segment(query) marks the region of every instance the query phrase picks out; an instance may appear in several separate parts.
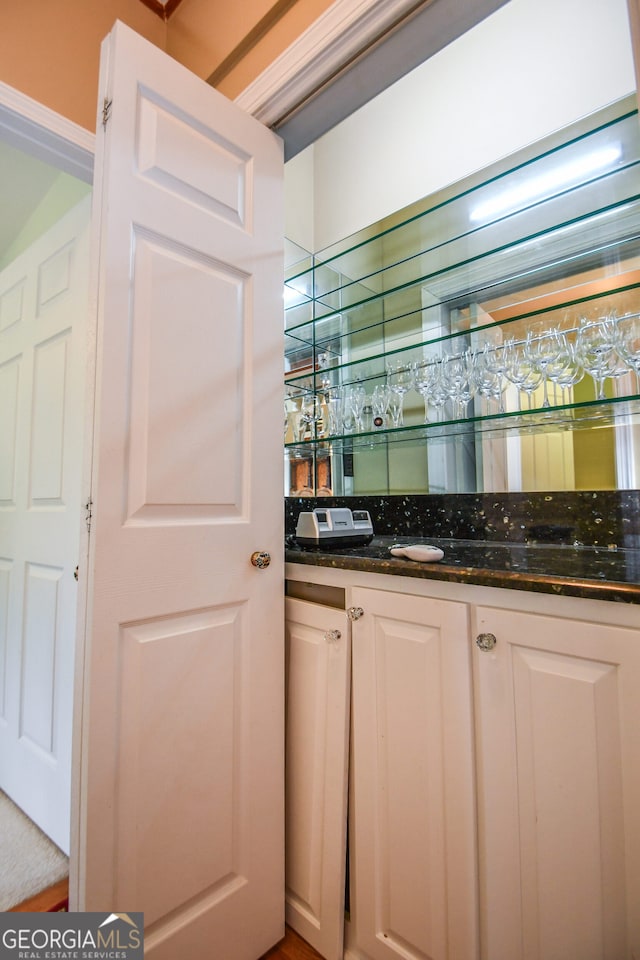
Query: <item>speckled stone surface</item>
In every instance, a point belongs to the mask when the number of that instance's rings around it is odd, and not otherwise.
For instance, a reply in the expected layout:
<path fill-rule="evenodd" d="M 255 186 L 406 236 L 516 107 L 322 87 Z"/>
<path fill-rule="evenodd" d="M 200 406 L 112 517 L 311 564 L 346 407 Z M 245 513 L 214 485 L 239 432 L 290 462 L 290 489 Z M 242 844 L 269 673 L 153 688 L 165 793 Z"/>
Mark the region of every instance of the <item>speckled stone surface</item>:
<path fill-rule="evenodd" d="M 434 495 L 330 498 L 285 498 L 285 525 L 287 534 L 293 533 L 299 512 L 319 506 L 348 506 L 354 509 L 367 509 L 372 517 L 375 534 L 383 536 L 437 537 L 515 543 L 548 543 L 581 546 L 617 546 L 640 549 L 640 491 L 590 491 L 584 492 Z"/>
<path fill-rule="evenodd" d="M 316 500 L 288 498 L 285 502 L 286 531 L 288 538 L 286 561 L 467 583 L 640 604 L 640 491 L 566 493 L 330 498 Z M 347 506 L 370 511 L 376 536 L 370 546 L 329 551 L 301 549 L 291 540 L 299 512 L 318 506 Z M 431 543 L 444 549 L 444 559 L 437 563 L 421 563 L 390 557 L 389 547 L 393 542 L 406 543 L 414 541 Z"/>

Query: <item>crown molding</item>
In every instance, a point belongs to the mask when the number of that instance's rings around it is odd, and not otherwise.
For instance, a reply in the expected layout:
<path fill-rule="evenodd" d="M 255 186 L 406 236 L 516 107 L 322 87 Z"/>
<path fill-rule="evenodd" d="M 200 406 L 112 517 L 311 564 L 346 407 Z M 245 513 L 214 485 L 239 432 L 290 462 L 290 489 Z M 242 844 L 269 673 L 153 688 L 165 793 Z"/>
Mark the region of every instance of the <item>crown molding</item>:
<path fill-rule="evenodd" d="M 429 4 L 430 0 L 337 0 L 311 26 L 236 98 L 236 103 L 269 127 L 279 123 L 308 97 L 390 29 L 411 13 Z"/>
<path fill-rule="evenodd" d="M 8 85 L 0 81 L 0 131 L 3 137 L 13 144 L 87 182 L 92 182 L 95 147 L 95 135 L 89 131 Z"/>

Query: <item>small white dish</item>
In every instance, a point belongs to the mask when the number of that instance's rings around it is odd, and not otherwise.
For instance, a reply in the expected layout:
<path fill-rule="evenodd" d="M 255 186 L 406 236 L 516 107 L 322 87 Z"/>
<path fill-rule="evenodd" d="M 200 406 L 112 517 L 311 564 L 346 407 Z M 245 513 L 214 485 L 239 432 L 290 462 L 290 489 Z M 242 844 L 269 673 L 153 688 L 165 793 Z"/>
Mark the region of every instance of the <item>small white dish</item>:
<path fill-rule="evenodd" d="M 416 544 L 402 545 L 398 544 L 389 548 L 392 555 L 398 557 L 402 557 L 419 562 L 433 562 L 441 560 L 444 556 L 444 552 L 439 548 L 432 545 L 422 544 Z"/>

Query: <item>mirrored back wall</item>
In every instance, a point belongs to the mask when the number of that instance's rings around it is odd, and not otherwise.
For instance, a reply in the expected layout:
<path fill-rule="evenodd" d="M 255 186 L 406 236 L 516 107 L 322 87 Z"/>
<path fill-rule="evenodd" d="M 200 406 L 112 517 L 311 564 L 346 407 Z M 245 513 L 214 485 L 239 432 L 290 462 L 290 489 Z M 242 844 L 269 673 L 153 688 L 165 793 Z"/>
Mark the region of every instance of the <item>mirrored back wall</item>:
<path fill-rule="evenodd" d="M 290 245 L 285 300 L 285 494 L 293 496 L 479 493 L 504 491 L 637 489 L 640 485 L 640 176 L 640 129 L 634 96 L 630 96 L 517 155 L 314 256 Z"/>

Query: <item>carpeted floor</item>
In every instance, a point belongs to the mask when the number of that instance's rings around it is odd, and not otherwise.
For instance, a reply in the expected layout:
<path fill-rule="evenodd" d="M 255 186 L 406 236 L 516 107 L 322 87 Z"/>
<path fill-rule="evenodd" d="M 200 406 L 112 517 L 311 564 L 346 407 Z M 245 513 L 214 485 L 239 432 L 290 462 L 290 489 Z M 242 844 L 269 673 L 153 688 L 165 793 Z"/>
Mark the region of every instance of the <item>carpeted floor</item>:
<path fill-rule="evenodd" d="M 60 880 L 68 876 L 68 857 L 22 813 L 4 793 L 0 791 L 0 911 L 5 911 Z"/>

